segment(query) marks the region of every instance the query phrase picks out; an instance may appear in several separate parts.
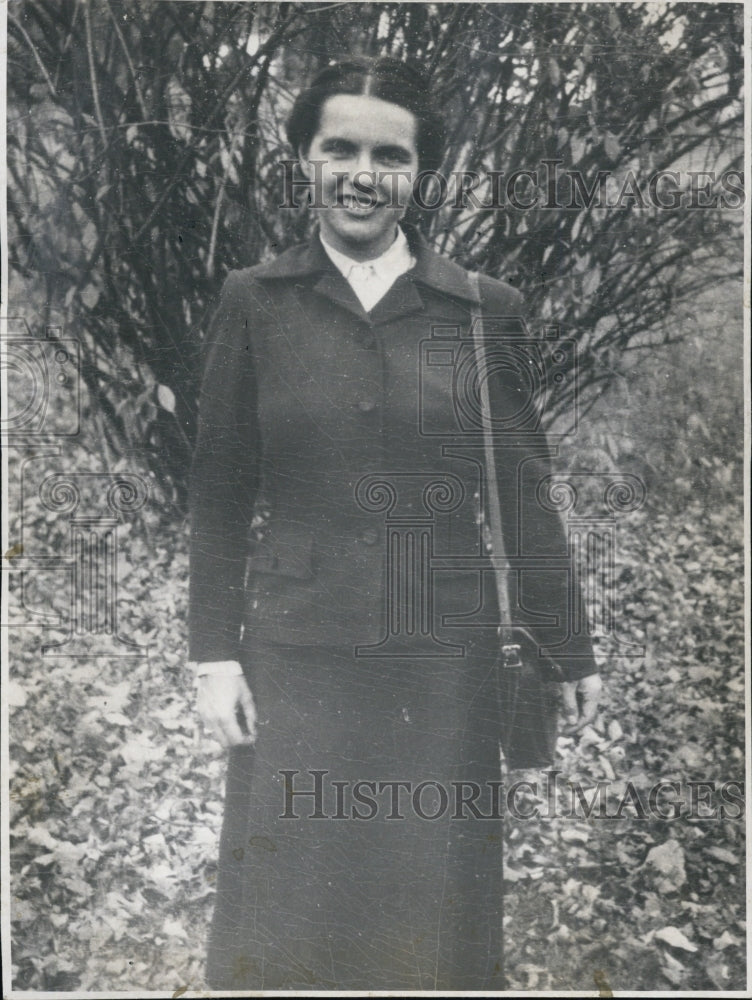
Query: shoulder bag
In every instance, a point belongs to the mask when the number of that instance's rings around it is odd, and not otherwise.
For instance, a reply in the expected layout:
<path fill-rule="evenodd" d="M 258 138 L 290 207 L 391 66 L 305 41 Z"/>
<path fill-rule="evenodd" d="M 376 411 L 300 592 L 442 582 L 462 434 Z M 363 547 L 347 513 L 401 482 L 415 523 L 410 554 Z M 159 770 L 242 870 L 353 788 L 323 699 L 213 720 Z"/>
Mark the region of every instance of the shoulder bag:
<path fill-rule="evenodd" d="M 486 376 L 486 345 L 481 307 L 473 305 L 471 312 L 471 326 L 477 366 L 483 428 L 486 476 L 487 516 L 486 524 L 495 576 L 499 613 L 499 654 L 497 664 L 500 699 L 501 724 L 500 741 L 508 768 L 546 768 L 553 765 L 558 729 L 559 684 L 564 680 L 561 668 L 553 659 L 540 650 L 537 642 L 526 628 L 513 624 L 509 596 L 508 575 L 510 571 L 502 531 L 502 518 L 497 477 L 488 382 Z M 480 302 L 479 274 L 470 271 L 471 284 Z"/>

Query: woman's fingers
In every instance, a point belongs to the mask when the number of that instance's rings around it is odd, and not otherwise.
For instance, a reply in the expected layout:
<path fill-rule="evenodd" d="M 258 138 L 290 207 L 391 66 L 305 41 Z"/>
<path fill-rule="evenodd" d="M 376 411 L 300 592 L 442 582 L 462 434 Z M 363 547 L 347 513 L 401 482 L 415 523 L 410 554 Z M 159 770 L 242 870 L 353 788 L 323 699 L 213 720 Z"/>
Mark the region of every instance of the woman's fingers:
<path fill-rule="evenodd" d="M 569 682 L 562 685 L 562 703 L 565 725 L 563 731 L 564 735 L 573 735 L 594 721 L 597 714 L 602 686 L 600 674 L 591 674 L 575 682 Z"/>
<path fill-rule="evenodd" d="M 235 712 L 230 716 L 225 716 L 218 720 L 218 732 L 222 745 L 226 748 L 251 742 L 239 725 Z"/>
<path fill-rule="evenodd" d="M 255 723 L 256 717 L 254 701 L 245 679 L 241 676 L 207 675 L 199 679 L 197 699 L 197 710 L 204 725 L 217 739 L 223 747 L 227 748 L 238 745 L 254 743 L 255 737 Z M 246 732 L 241 725 L 239 715 L 244 719 Z"/>
<path fill-rule="evenodd" d="M 256 735 L 256 720 L 257 716 L 255 704 L 252 694 L 244 678 L 240 678 L 243 682 L 240 694 L 240 705 L 245 721 L 245 725 L 249 742 L 255 741 Z"/>
<path fill-rule="evenodd" d="M 565 725 L 567 729 L 571 726 L 576 724 L 579 713 L 579 709 L 577 697 L 577 686 L 576 682 L 566 682 L 561 685 L 561 690 L 562 712 Z"/>

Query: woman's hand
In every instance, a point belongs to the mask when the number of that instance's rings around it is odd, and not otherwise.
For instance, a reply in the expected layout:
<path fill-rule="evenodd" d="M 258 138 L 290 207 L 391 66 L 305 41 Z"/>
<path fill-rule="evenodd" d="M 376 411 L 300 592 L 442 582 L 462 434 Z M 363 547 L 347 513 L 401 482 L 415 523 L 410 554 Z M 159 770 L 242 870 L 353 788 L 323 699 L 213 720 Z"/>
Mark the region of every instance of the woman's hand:
<path fill-rule="evenodd" d="M 587 725 L 593 722 L 597 713 L 602 686 L 601 675 L 596 673 L 584 677 L 578 680 L 562 684 L 562 703 L 565 725 L 561 734 L 566 736 L 575 734 Z"/>
<path fill-rule="evenodd" d="M 224 748 L 228 748 L 238 745 L 252 745 L 256 740 L 256 710 L 253 696 L 243 675 L 234 675 L 210 674 L 197 678 L 197 710 L 203 723 L 213 734 Z"/>

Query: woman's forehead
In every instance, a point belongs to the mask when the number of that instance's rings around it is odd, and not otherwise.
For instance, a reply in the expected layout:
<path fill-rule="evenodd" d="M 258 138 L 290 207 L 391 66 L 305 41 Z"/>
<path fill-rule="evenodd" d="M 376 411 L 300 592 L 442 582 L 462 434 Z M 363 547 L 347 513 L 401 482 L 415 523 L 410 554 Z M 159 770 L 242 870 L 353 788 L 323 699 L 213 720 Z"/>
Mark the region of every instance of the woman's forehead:
<path fill-rule="evenodd" d="M 317 136 L 321 138 L 332 135 L 347 136 L 354 138 L 367 138 L 371 141 L 397 140 L 415 147 L 416 142 L 417 124 L 415 115 L 407 109 L 397 104 L 374 97 L 363 95 L 338 94 L 327 98 L 322 107 Z"/>

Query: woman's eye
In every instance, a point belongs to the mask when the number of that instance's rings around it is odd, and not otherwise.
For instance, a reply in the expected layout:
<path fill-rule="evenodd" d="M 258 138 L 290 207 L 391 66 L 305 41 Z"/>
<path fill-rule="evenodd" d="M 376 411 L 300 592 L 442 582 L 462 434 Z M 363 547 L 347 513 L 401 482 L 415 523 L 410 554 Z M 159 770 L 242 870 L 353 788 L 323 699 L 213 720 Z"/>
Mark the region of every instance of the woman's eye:
<path fill-rule="evenodd" d="M 383 162 L 392 165 L 402 165 L 410 162 L 410 157 L 402 150 L 394 149 L 396 150 L 385 150 L 381 152 L 378 158 Z"/>
<path fill-rule="evenodd" d="M 324 151 L 337 158 L 343 158 L 352 154 L 352 149 L 348 144 L 341 142 L 332 142 L 327 144 L 326 145 Z"/>

